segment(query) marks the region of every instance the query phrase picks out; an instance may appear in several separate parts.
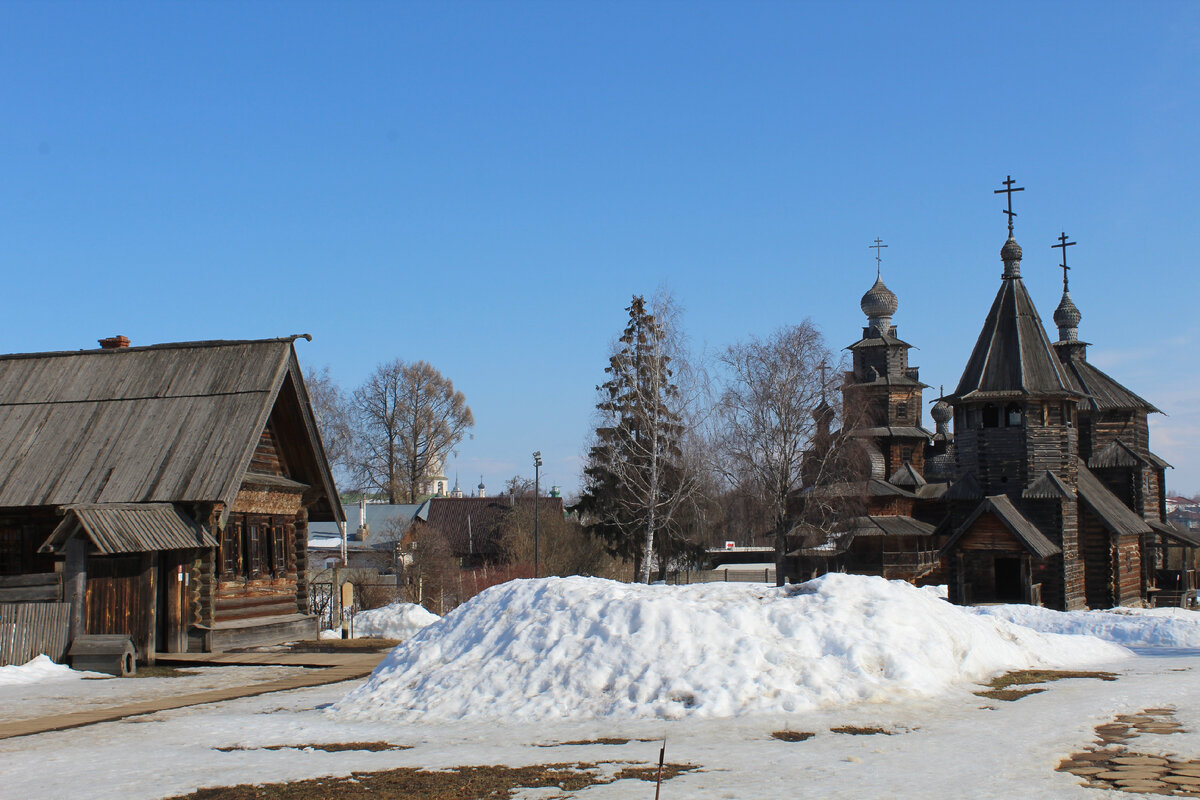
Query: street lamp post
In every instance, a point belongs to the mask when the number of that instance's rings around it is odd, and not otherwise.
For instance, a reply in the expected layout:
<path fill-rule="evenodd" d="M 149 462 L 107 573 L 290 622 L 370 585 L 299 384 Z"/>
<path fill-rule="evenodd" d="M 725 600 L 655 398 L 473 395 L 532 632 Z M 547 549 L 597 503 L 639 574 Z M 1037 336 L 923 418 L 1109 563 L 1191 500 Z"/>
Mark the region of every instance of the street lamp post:
<path fill-rule="evenodd" d="M 534 557 L 535 565 L 535 578 L 540 577 L 539 558 L 539 530 L 538 517 L 540 468 L 543 464 L 540 451 L 534 451 L 533 456 L 535 471 L 534 519 L 534 536 L 535 552 Z"/>

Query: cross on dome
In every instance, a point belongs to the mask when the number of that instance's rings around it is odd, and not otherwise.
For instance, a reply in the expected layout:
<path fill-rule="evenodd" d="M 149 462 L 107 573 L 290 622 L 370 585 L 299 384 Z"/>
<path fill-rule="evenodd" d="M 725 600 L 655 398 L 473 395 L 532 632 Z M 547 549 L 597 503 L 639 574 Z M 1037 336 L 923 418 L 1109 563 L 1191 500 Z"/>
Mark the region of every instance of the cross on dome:
<path fill-rule="evenodd" d="M 1003 183 L 1005 187 L 1004 189 L 994 190 L 994 194 L 998 194 L 1003 193 L 1007 194 L 1007 209 L 1003 211 L 1008 217 L 1008 227 L 1010 238 L 1013 233 L 1013 219 L 1017 214 L 1012 209 L 1012 194 L 1015 192 L 1024 191 L 1023 187 L 1014 188 L 1013 185 L 1015 183 L 1010 174 Z"/>
<path fill-rule="evenodd" d="M 1064 292 L 1068 290 L 1068 271 L 1070 268 L 1067 264 L 1067 247 L 1076 245 L 1076 243 L 1067 241 L 1068 237 L 1063 231 L 1058 239 L 1059 243 L 1051 247 L 1062 250 L 1062 262 L 1060 266 L 1063 270 L 1063 276 Z"/>

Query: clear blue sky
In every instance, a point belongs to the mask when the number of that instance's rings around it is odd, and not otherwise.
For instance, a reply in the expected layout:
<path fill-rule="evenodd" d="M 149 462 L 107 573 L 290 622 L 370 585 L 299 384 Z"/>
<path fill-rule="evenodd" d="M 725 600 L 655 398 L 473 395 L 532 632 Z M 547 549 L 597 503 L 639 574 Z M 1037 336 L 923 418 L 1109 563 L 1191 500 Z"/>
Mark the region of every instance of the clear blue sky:
<path fill-rule="evenodd" d="M 1172 490 L 1200 492 L 1200 381 L 1195 370 L 1197 181 L 1200 158 L 1200 3 L 516 3 L 4 3 L 0 5 L 0 254 L 7 352 L 87 348 L 103 335 L 126 334 L 136 343 L 312 333 L 299 355 L 352 389 L 381 361 L 426 359 L 466 393 L 478 425 L 449 467 L 467 486 L 532 472 L 529 453 L 545 453 L 544 481 L 575 488 L 597 383 L 631 295 L 669 286 L 686 310 L 685 324 L 696 348 L 712 349 L 811 316 L 838 347 L 855 341 L 862 323 L 858 301 L 875 277 L 870 240 L 885 239 L 884 278 L 901 299 L 896 321 L 929 385 L 955 385 L 998 284 L 1005 218 L 992 191 L 1009 172 L 1027 189 L 1015 199 L 1026 281 L 1048 326 L 1062 287 L 1053 243 L 1062 229 L 1072 236 L 1072 287 L 1093 361 L 1168 413 L 1154 418 L 1152 447 L 1177 468 L 1167 474 Z"/>

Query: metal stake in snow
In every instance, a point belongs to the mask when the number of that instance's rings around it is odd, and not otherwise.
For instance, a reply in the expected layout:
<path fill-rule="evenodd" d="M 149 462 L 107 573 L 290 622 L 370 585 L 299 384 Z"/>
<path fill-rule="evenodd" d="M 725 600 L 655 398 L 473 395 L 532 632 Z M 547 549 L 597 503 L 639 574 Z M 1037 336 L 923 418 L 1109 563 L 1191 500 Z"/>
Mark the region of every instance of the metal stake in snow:
<path fill-rule="evenodd" d="M 661 785 L 662 775 L 665 757 L 665 749 L 666 739 L 664 738 L 662 747 L 660 749 L 660 754 L 657 777 L 656 786 L 655 800 L 659 800 Z"/>

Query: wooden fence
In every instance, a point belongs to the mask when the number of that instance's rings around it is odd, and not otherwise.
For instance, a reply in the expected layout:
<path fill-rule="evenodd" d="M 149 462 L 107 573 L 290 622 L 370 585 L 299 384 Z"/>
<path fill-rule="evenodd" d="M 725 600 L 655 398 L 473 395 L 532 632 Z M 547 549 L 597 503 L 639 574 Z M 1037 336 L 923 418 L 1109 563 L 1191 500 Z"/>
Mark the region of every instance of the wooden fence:
<path fill-rule="evenodd" d="M 26 663 L 40 654 L 44 654 L 60 664 L 64 660 L 68 644 L 68 630 L 70 614 L 70 603 L 41 602 L 37 603 L 12 603 L 0 604 L 0 666 Z"/>
<path fill-rule="evenodd" d="M 685 570 L 669 575 L 667 583 L 675 585 L 716 582 L 764 583 L 772 585 L 776 584 L 776 572 L 774 568 L 738 569 L 735 565 L 712 570 Z"/>

